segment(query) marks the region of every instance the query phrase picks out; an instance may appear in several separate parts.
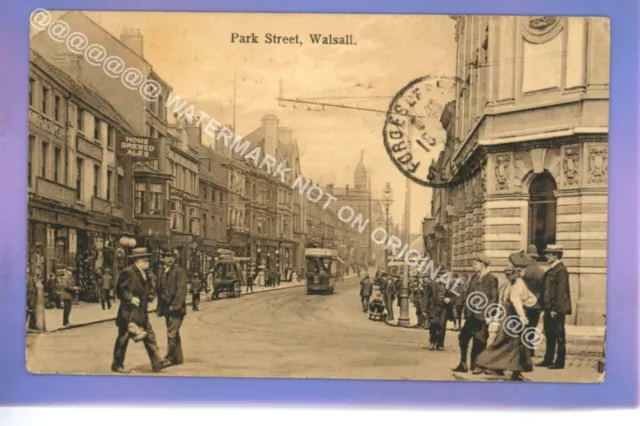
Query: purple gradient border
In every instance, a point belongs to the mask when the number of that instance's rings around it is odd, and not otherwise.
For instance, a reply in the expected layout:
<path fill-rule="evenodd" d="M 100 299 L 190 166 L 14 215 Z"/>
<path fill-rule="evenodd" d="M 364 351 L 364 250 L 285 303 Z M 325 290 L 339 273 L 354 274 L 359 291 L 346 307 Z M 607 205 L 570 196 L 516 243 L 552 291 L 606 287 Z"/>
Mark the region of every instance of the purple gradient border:
<path fill-rule="evenodd" d="M 204 404 L 265 404 L 397 407 L 433 406 L 532 407 L 608 407 L 636 406 L 638 399 L 638 219 L 638 158 L 637 137 L 638 105 L 638 6 L 635 0 L 606 1 L 600 0 L 490 0 L 451 0 L 428 4 L 415 0 L 406 0 L 400 3 L 365 0 L 327 0 L 310 2 L 242 0 L 204 1 L 114 0 L 110 1 L 68 0 L 47 1 L 21 0 L 0 5 L 0 120 L 0 176 L 3 203 L 0 216 L 0 342 L 0 404 L 26 405 L 45 404 L 137 404 L 141 403 Z M 612 43 L 609 220 L 607 370 L 605 384 L 480 383 L 335 380 L 111 377 L 39 376 L 27 373 L 25 367 L 24 307 L 25 302 L 24 279 L 26 244 L 27 108 L 28 38 L 29 13 L 39 7 L 51 10 L 134 10 L 297 12 L 480 14 L 567 15 L 594 15 L 611 17 Z"/>

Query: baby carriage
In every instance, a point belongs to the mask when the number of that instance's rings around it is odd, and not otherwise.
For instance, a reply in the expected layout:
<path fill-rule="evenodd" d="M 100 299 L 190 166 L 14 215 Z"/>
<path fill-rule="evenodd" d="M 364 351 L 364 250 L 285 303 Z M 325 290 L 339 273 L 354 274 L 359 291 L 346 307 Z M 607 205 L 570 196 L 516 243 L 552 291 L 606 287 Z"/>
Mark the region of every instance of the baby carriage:
<path fill-rule="evenodd" d="M 382 322 L 386 321 L 387 315 L 384 304 L 381 299 L 374 299 L 369 306 L 369 320 L 376 321 L 382 321 Z"/>

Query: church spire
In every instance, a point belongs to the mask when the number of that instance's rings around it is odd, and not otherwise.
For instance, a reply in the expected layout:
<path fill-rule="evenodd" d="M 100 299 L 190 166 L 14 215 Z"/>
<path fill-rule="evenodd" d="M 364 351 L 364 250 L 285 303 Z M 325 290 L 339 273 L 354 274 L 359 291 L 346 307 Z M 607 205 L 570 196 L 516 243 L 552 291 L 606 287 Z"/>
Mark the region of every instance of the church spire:
<path fill-rule="evenodd" d="M 364 156 L 365 151 L 363 149 L 360 153 L 360 159 L 358 164 L 354 172 L 354 186 L 356 191 L 361 191 L 366 192 L 368 185 L 367 171 L 365 167 L 363 162 Z"/>

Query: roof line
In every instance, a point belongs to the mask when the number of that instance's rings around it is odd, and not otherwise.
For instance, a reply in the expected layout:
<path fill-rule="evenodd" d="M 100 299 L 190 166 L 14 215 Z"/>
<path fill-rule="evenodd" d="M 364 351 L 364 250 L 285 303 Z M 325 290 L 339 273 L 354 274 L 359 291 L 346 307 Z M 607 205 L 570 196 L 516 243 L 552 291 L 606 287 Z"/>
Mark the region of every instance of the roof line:
<path fill-rule="evenodd" d="M 141 56 L 128 46 L 125 44 L 117 37 L 103 27 L 81 11 L 73 10 L 67 12 L 60 17 L 61 19 L 70 14 L 75 13 L 80 14 L 94 25 L 98 27 L 112 38 L 116 40 L 119 44 L 127 49 L 139 58 L 144 61 L 147 65 L 151 67 L 151 64 L 142 56 Z"/>

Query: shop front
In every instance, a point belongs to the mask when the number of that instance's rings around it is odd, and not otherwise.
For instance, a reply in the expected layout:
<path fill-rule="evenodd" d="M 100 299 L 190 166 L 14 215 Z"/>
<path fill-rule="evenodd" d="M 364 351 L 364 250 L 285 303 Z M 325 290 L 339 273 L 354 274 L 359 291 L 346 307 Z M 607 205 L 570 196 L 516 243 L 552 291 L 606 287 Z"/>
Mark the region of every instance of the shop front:
<path fill-rule="evenodd" d="M 279 247 L 276 251 L 276 263 L 278 267 L 281 279 L 281 280 L 286 281 L 290 281 L 292 272 L 295 267 L 294 263 L 295 257 L 295 251 L 294 244 L 288 241 L 284 241 L 279 244 Z"/>
<path fill-rule="evenodd" d="M 123 223 L 83 212 L 52 205 L 31 199 L 28 214 L 28 248 L 30 265 L 44 277 L 48 277 L 57 271 L 66 268 L 72 271 L 76 280 L 76 285 L 80 288 L 79 300 L 98 301 L 98 288 L 95 274 L 98 269 L 114 269 L 115 257 L 108 253 L 112 247 L 115 236 L 124 231 Z"/>

